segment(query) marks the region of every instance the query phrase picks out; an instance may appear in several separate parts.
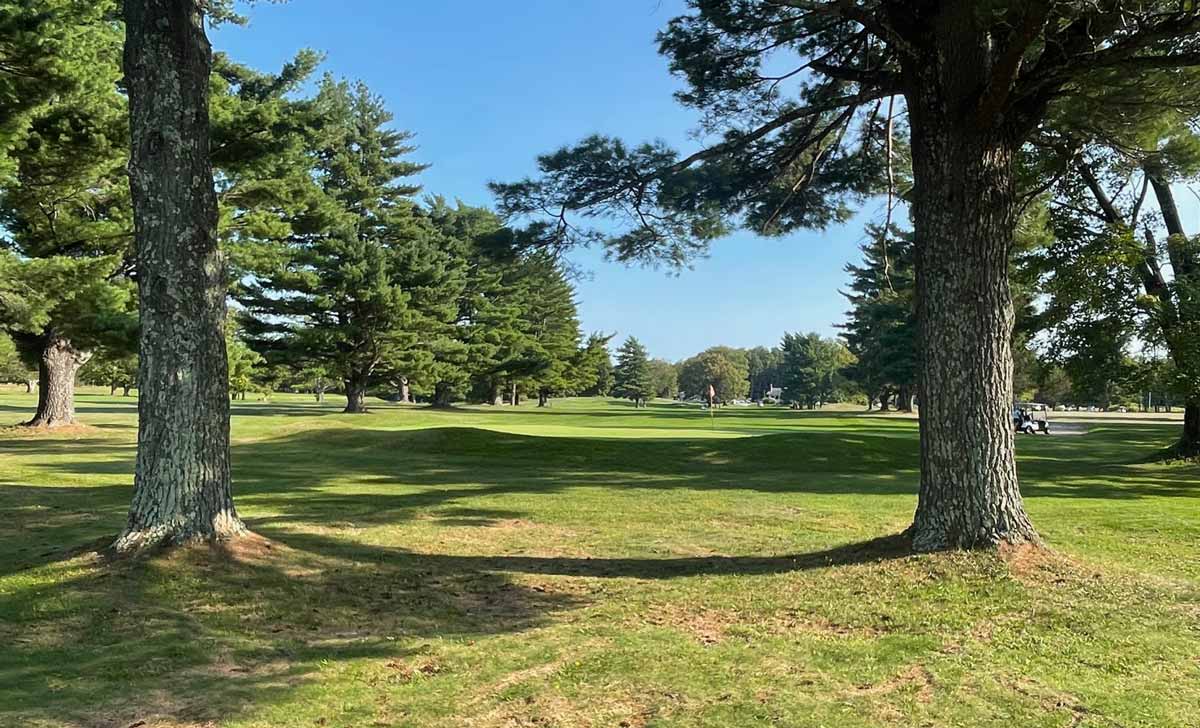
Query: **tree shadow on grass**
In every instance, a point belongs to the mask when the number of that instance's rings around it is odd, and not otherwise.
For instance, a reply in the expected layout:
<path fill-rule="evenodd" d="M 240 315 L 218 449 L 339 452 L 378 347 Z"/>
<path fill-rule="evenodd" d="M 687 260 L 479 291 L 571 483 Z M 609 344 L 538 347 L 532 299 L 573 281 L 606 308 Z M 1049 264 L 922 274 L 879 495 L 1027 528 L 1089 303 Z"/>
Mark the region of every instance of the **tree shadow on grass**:
<path fill-rule="evenodd" d="M 254 525 L 273 540 L 232 549 L 190 548 L 136 562 L 77 561 L 54 565 L 44 579 L 0 592 L 0 639 L 12 647 L 0 653 L 0 724 L 36 721 L 72 726 L 128 726 L 140 720 L 199 723 L 236 718 L 287 701 L 293 690 L 327 678 L 328 665 L 355 660 L 357 679 L 391 681 L 427 668 L 437 657 L 423 641 L 433 638 L 473 638 L 518 633 L 548 624 L 567 611 L 585 609 L 606 597 L 597 579 L 668 579 L 734 575 L 757 576 L 878 561 L 907 555 L 908 543 L 894 536 L 798 555 L 655 559 L 448 555 L 369 545 L 348 538 L 276 528 L 266 519 Z"/>

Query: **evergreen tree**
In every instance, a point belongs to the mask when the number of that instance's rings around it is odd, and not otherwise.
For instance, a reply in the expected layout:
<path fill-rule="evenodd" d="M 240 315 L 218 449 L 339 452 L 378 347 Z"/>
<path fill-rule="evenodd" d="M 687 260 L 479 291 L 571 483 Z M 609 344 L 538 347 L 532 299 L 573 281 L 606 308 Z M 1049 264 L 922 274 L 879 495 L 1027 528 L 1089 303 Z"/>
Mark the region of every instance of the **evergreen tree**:
<path fill-rule="evenodd" d="M 539 406 L 546 406 L 551 396 L 560 395 L 573 391 L 571 368 L 582 337 L 577 314 L 574 288 L 569 282 L 561 265 L 547 253 L 535 253 L 519 263 L 523 285 L 514 287 L 522 291 L 521 327 L 527 342 L 524 358 L 529 364 L 531 372 L 529 387 L 537 393 Z"/>
<path fill-rule="evenodd" d="M 790 401 L 807 406 L 812 409 L 837 399 L 844 390 L 843 370 L 853 362 L 853 356 L 841 342 L 814 334 L 785 333 L 781 345 L 783 354 L 782 381 L 785 397 Z"/>
<path fill-rule="evenodd" d="M 0 326 L 14 338 L 28 360 L 37 364 L 40 385 L 38 407 L 28 425 L 52 427 L 74 423 L 73 391 L 76 373 L 102 343 L 132 348 L 136 324 L 127 272 L 131 270 L 129 196 L 125 178 L 127 126 L 124 97 L 119 93 L 121 28 L 113 19 L 114 3 L 100 1 L 87 13 L 69 3 L 33 3 L 0 21 L 0 26 L 30 13 L 44 12 L 43 22 L 58 28 L 40 52 L 60 54 L 52 60 L 26 56 L 24 62 L 54 74 L 59 91 L 30 106 L 21 99 L 0 99 L 3 113 L 20 117 L 20 141 L 7 144 L 4 167 L 11 173 L 0 178 L 0 224 L 8 234 L 0 245 L 17 256 L 4 266 L 11 295 L 24 300 L 26 307 L 0 303 Z"/>
<path fill-rule="evenodd" d="M 863 261 L 861 265 L 848 264 L 845 269 L 850 275 L 849 292 L 842 293 L 851 304 L 842 336 L 856 361 L 845 373 L 867 394 L 868 407 L 877 400 L 881 410 L 886 410 L 894 394 L 898 409 L 910 411 L 918 370 L 917 334 L 913 296 L 915 288 L 913 265 L 913 247 L 911 235 L 894 228 L 886 235 L 880 227 L 868 227 L 868 242 L 862 245 Z"/>
<path fill-rule="evenodd" d="M 632 400 L 637 408 L 643 406 L 649 398 L 654 396 L 654 388 L 650 373 L 648 355 L 644 346 L 634 337 L 629 336 L 618 350 L 617 362 L 613 370 L 613 383 L 612 394 L 617 397 Z"/>
<path fill-rule="evenodd" d="M 466 263 L 466 275 L 464 285 L 458 297 L 454 344 L 438 350 L 428 380 L 435 404 L 447 405 L 456 397 L 465 396 L 492 404 L 500 404 L 506 387 L 514 405 L 518 400 L 519 379 L 529 374 L 532 368 L 523 355 L 528 343 L 521 319 L 525 286 L 516 263 L 518 256 L 512 245 L 512 233 L 492 211 L 459 203 L 451 208 L 442 198 L 433 198 L 429 213 L 455 256 Z"/>
<path fill-rule="evenodd" d="M 453 324 L 463 280 L 462 262 L 448 253 L 430 217 L 410 199 L 418 188 L 402 181 L 424 168 L 403 159 L 411 150 L 408 134 L 386 128 L 393 117 L 365 86 L 336 82 L 327 76 L 321 83 L 313 105 L 316 118 L 308 142 L 314 189 L 304 208 L 288 221 L 291 232 L 284 244 L 257 259 L 273 263 L 260 269 L 240 297 L 253 321 L 251 328 L 255 336 L 283 341 L 301 352 L 303 360 L 328 366 L 344 383 L 347 399 L 346 412 L 364 412 L 367 389 L 393 372 L 411 372 L 431 364 L 430 353 L 454 344 Z"/>
<path fill-rule="evenodd" d="M 157 546 L 236 537 L 246 530 L 233 505 L 229 465 L 229 402 L 224 330 L 226 315 L 226 270 L 217 239 L 218 208 L 210 154 L 209 92 L 212 53 L 205 32 L 202 8 L 147 0 L 127 0 L 124 4 L 125 25 L 124 78 L 129 100 L 131 150 L 128 165 L 135 231 L 140 318 L 138 443 L 133 496 L 125 529 L 113 546 L 119 554 Z"/>
<path fill-rule="evenodd" d="M 1192 46 L 1200 25 L 1200 7 L 1165 0 L 1064 3 L 1000 0 L 990 3 L 883 0 L 690 0 L 689 12 L 672 20 L 659 36 L 660 48 L 686 85 L 676 96 L 699 111 L 715 144 L 686 156 L 659 142 L 637 146 L 598 136 L 539 159 L 540 177 L 494 187 L 506 214 L 538 216 L 548 244 L 567 245 L 603 241 L 620 260 L 662 260 L 680 265 L 738 223 L 768 235 L 845 220 L 851 204 L 879 191 L 908 200 L 916 239 L 917 309 L 921 340 L 921 489 L 910 537 L 917 550 L 984 547 L 1038 540 L 1020 497 L 1011 420 L 1013 311 L 1008 261 L 1020 212 L 1028 199 L 1054 180 L 1061 168 L 1017 169 L 1031 142 L 1049 141 L 1062 109 L 1090 108 L 1086 129 L 1107 132 L 1122 126 L 1135 108 L 1169 105 L 1186 87 L 1145 83 L 1157 74 L 1200 64 Z M 1118 115 L 1097 105 L 1092 87 L 1100 83 L 1122 89 Z M 579 225 L 574 213 L 615 220 L 614 234 Z M 911 189 L 897 191 L 895 166 L 911 163 Z M 906 135 L 911 155 L 895 159 L 892 133 Z"/>
<path fill-rule="evenodd" d="M 591 334 L 576 355 L 572 370 L 575 374 L 573 389 L 576 393 L 586 396 L 609 396 L 613 386 L 613 367 L 608 345 L 615 334 L 606 335 L 597 332 Z"/>

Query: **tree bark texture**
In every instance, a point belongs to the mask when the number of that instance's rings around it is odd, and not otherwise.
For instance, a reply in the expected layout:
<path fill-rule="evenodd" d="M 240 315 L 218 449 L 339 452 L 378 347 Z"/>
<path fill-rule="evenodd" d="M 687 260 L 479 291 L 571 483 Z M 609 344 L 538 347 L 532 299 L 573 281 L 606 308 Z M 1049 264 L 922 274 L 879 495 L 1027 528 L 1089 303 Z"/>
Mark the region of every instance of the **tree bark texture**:
<path fill-rule="evenodd" d="M 202 10 L 195 0 L 126 0 L 124 7 L 126 30 L 124 69 L 128 89 L 132 143 L 129 170 L 134 214 L 141 331 L 139 356 L 139 432 L 133 496 L 126 529 L 113 546 L 119 552 L 235 537 L 245 531 L 232 501 L 229 458 L 229 399 L 224 325 L 226 313 L 226 272 L 216 238 L 217 206 L 210 159 L 208 94 L 212 52 L 204 31 Z"/>
<path fill-rule="evenodd" d="M 353 377 L 345 380 L 345 384 L 347 403 L 343 411 L 345 413 L 364 413 L 368 412 L 365 402 L 367 384 L 365 378 L 361 377 Z"/>
<path fill-rule="evenodd" d="M 1014 453 L 1014 433 L 1011 419 L 1013 367 L 1011 341 L 1014 319 L 1008 273 L 1017 210 L 1013 159 L 1019 135 L 991 119 L 980 119 L 975 112 L 980 78 L 988 77 L 990 51 L 984 34 L 977 29 L 969 2 L 958 12 L 951 12 L 933 32 L 947 36 L 932 45 L 943 50 L 906 69 L 915 183 L 912 213 L 916 243 L 917 302 L 921 362 L 918 387 L 922 395 L 919 413 L 921 476 L 918 505 L 909 533 L 915 550 L 988 547 L 1039 540 L 1021 502 Z"/>
<path fill-rule="evenodd" d="M 74 397 L 75 379 L 79 368 L 90 359 L 90 353 L 76 349 L 68 338 L 52 333 L 46 337 L 39 363 L 38 372 L 39 376 L 38 403 L 35 415 L 26 425 L 32 427 L 43 427 L 50 428 L 75 424 Z"/>

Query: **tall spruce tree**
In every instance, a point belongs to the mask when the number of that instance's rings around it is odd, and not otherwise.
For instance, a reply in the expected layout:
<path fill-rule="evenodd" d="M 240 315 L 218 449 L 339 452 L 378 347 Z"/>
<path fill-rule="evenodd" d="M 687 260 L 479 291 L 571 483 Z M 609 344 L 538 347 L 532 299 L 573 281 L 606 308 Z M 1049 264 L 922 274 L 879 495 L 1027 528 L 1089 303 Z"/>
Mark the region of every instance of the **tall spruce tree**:
<path fill-rule="evenodd" d="M 849 291 L 842 293 L 852 305 L 841 335 L 856 360 L 846 373 L 867 394 L 869 406 L 877 400 L 881 410 L 887 410 L 894 395 L 899 409 L 910 411 L 918 372 L 917 331 L 914 299 L 913 245 L 911 235 L 894 228 L 886 237 L 881 227 L 868 227 L 868 241 L 862 245 L 863 259 L 862 264 L 847 264 L 845 271 L 850 274 Z"/>
<path fill-rule="evenodd" d="M 1028 141 L 1054 121 L 1056 109 L 1089 103 L 1088 81 L 1116 78 L 1127 93 L 1120 108 L 1161 103 L 1162 93 L 1141 90 L 1140 82 L 1156 70 L 1200 65 L 1200 7 L 1168 0 L 1061 3 L 1020 0 L 977 3 L 946 0 L 690 0 L 691 12 L 671 21 L 659 37 L 661 50 L 686 85 L 676 97 L 703 114 L 703 129 L 720 140 L 690 155 L 680 155 L 660 142 L 633 147 L 599 136 L 539 159 L 542 177 L 494 187 L 507 214 L 552 215 L 543 224 L 548 237 L 565 245 L 579 240 L 575 212 L 616 218 L 623 230 L 612 236 L 582 228 L 585 241 L 603 239 L 619 259 L 684 261 L 736 223 L 770 235 L 842 220 L 859 197 L 888 188 L 890 136 L 899 126 L 890 99 L 900 98 L 912 160 L 911 218 L 914 226 L 921 350 L 921 488 L 910 536 L 916 550 L 981 547 L 1038 540 L 1019 492 L 1011 424 L 1013 311 L 1008 259 L 1024 194 L 1039 191 L 1054 173 L 1019 179 L 1015 162 Z M 1123 117 L 1102 112 L 1091 119 L 1093 126 L 1119 126 Z"/>
<path fill-rule="evenodd" d="M 344 382 L 348 413 L 366 412 L 367 389 L 395 373 L 411 373 L 429 363 L 430 353 L 452 342 L 458 296 L 463 284 L 462 262 L 450 254 L 430 217 L 411 198 L 419 188 L 403 180 L 424 168 L 407 160 L 409 134 L 388 128 L 392 117 L 382 101 L 361 84 L 353 85 L 324 77 L 313 103 L 314 120 L 307 142 L 314 188 L 301 210 L 287 220 L 290 232 L 282 243 L 266 240 L 269 253 L 246 257 L 264 262 L 239 296 L 253 322 L 251 326 L 256 337 L 280 340 L 302 352 L 300 358 L 329 367 Z"/>
<path fill-rule="evenodd" d="M 613 370 L 613 379 L 612 396 L 632 400 L 637 408 L 645 405 L 648 399 L 654 396 L 654 384 L 650 375 L 647 350 L 635 337 L 629 336 L 618 350 L 617 362 Z"/>
<path fill-rule="evenodd" d="M 574 289 L 560 263 L 547 253 L 534 253 L 518 263 L 523 284 L 519 287 L 522 291 L 521 327 L 528 343 L 524 357 L 529 362 L 532 373 L 528 383 L 530 390 L 536 393 L 539 407 L 547 406 L 551 397 L 571 392 L 573 388 L 571 368 L 582 337 L 577 312 Z"/>

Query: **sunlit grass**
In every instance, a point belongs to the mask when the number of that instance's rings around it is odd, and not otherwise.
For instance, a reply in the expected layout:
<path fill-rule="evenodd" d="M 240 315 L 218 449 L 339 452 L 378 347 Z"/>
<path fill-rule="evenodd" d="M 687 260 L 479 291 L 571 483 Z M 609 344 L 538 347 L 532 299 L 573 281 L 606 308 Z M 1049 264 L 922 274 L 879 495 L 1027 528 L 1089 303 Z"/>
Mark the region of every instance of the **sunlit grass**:
<path fill-rule="evenodd" d="M 642 411 L 614 401 L 556 401 L 552 407 L 427 409 L 380 404 L 370 416 L 349 416 L 300 396 L 234 405 L 235 494 L 241 514 L 269 544 L 251 543 L 226 554 L 189 551 L 137 564 L 105 564 L 71 550 L 117 533 L 130 495 L 136 408 L 133 399 L 86 394 L 79 399 L 85 431 L 0 437 L 0 725 L 27 726 L 483 726 L 1200 726 L 1200 485 L 1196 466 L 1141 463 L 1174 434 L 1169 423 L 1095 424 L 1085 437 L 1020 438 L 1020 466 L 1028 507 L 1054 553 L 905 555 L 893 538 L 911 519 L 917 480 L 916 425 L 911 419 L 730 407 L 715 414 L 664 402 Z M 6 389 L 0 396 L 0 424 L 19 421 L 33 400 Z"/>

